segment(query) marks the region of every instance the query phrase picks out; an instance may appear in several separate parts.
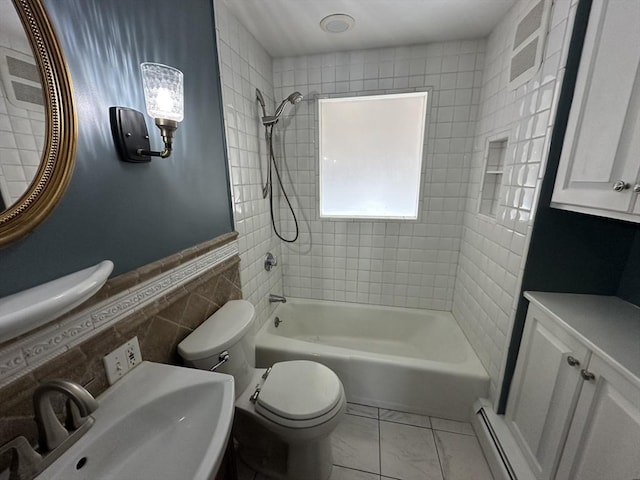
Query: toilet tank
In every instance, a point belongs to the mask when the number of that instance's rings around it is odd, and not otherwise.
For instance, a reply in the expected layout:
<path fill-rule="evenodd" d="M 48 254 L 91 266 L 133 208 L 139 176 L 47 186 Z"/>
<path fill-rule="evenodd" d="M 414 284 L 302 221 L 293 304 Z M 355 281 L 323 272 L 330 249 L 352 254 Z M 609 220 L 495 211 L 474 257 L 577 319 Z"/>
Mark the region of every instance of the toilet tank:
<path fill-rule="evenodd" d="M 232 375 L 234 379 L 236 396 L 244 390 L 250 381 L 255 363 L 255 347 L 251 330 L 255 312 L 253 305 L 246 300 L 231 300 L 212 315 L 199 326 L 178 345 L 178 352 L 184 360 L 186 365 L 205 370 L 209 369 L 219 362 L 220 354 L 226 350 L 229 354 L 229 360 L 216 369 L 216 372 Z"/>

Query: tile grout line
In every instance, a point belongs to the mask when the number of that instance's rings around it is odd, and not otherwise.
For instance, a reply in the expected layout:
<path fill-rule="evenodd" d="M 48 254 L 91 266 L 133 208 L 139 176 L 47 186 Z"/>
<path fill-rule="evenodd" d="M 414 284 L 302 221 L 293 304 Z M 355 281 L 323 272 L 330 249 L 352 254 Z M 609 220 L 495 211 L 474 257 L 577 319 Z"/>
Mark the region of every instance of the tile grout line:
<path fill-rule="evenodd" d="M 376 408 L 376 412 L 378 429 L 378 433 L 379 465 L 379 475 L 378 473 L 380 480 L 382 477 L 382 458 L 381 439 L 381 435 L 380 414 L 380 410 L 377 406 Z"/>
<path fill-rule="evenodd" d="M 439 464 L 443 480 L 446 480 L 444 471 L 444 467 L 443 467 L 438 446 L 438 443 L 435 435 L 435 431 L 432 430 L 432 434 L 437 457 L 438 457 Z"/>

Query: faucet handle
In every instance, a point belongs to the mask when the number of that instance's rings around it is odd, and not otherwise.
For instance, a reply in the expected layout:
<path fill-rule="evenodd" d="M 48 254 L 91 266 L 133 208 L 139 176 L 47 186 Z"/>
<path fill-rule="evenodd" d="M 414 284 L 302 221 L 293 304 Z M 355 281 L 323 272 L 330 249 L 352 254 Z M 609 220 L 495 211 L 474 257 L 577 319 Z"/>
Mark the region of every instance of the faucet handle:
<path fill-rule="evenodd" d="M 79 409 L 77 405 L 69 398 L 67 398 L 66 403 L 66 410 L 65 427 L 70 431 L 76 430 L 83 424 L 87 421 L 88 417 L 81 414 Z"/>
<path fill-rule="evenodd" d="M 79 407 L 70 399 L 72 398 L 67 398 L 66 403 L 66 410 L 65 427 L 70 431 L 77 430 L 81 426 L 86 423 L 89 418 L 89 415 L 83 415 L 80 411 Z M 88 386 L 94 382 L 95 376 L 81 386 L 86 390 Z M 92 409 L 96 410 L 97 406 L 93 405 Z"/>
<path fill-rule="evenodd" d="M 24 436 L 19 436 L 0 447 L 0 456 L 9 451 L 14 451 L 9 471 L 9 480 L 31 480 L 39 471 L 39 464 L 42 460 L 42 456 L 35 451 Z"/>

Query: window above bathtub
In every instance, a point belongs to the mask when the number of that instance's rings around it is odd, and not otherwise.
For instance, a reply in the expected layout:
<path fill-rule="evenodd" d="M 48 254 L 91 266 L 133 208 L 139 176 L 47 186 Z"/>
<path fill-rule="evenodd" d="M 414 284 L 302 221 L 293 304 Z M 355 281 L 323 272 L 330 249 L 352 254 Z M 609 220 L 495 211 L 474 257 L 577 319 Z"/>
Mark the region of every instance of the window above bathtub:
<path fill-rule="evenodd" d="M 323 218 L 418 219 L 418 212 L 428 98 L 428 91 L 407 93 L 337 98 L 322 98 L 318 99 L 319 129 L 319 215 Z"/>

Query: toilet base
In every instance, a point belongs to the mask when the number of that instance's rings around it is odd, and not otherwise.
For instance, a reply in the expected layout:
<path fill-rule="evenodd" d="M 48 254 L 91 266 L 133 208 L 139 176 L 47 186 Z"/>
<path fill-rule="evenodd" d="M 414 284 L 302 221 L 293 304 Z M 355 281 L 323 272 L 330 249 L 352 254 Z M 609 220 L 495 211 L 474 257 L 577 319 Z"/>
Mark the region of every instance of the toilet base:
<path fill-rule="evenodd" d="M 305 441 L 288 444 L 280 438 L 252 419 L 237 413 L 234 421 L 233 434 L 238 444 L 238 452 L 242 461 L 254 470 L 276 480 L 328 480 L 331 474 L 333 461 L 330 440 L 330 436 L 326 435 L 312 441 Z"/>
<path fill-rule="evenodd" d="M 332 472 L 332 459 L 330 442 L 310 442 L 306 445 L 297 445 L 293 452 L 290 450 L 281 456 L 266 456 L 264 451 L 254 448 L 239 445 L 238 452 L 242 461 L 252 469 L 274 480 L 328 480 Z M 282 468 L 277 468 L 279 463 Z"/>

